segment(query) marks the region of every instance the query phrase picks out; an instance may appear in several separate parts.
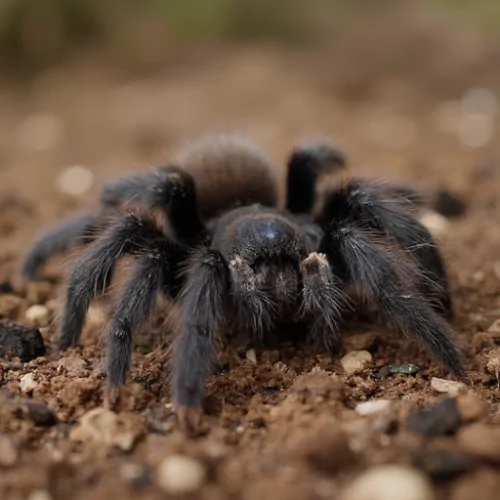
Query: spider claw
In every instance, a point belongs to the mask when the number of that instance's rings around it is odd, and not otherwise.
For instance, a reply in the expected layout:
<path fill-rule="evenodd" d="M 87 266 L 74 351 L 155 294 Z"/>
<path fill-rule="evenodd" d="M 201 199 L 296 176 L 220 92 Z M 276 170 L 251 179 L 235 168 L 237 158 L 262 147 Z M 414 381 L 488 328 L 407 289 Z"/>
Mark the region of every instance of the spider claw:
<path fill-rule="evenodd" d="M 120 396 L 121 392 L 119 388 L 114 387 L 112 388 L 108 388 L 105 395 L 104 401 L 104 405 L 106 409 L 111 410 L 115 410 L 118 405 L 120 400 Z"/>
<path fill-rule="evenodd" d="M 189 406 L 179 405 L 176 410 L 176 414 L 180 430 L 188 436 L 193 437 L 197 435 L 202 414 L 202 409 L 198 406 Z"/>

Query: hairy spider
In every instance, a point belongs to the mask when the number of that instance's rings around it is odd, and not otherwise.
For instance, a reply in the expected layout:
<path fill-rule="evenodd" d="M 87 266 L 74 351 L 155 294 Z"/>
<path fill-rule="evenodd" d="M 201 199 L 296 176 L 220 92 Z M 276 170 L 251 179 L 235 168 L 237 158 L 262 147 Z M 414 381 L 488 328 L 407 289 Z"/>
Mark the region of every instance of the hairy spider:
<path fill-rule="evenodd" d="M 112 312 L 108 327 L 108 384 L 117 389 L 126 381 L 130 366 L 133 332 L 149 319 L 158 291 L 180 305 L 180 324 L 174 344 L 172 364 L 172 397 L 182 429 L 189 431 L 195 428 L 215 354 L 214 339 L 216 331 L 225 326 L 236 326 L 263 341 L 277 325 L 300 324 L 307 329 L 308 338 L 330 348 L 339 339 L 346 314 L 355 306 L 373 305 L 383 320 L 399 333 L 419 339 L 453 374 L 464 375 L 462 357 L 453 340 L 454 333 L 442 315 L 452 311 L 445 268 L 440 254 L 428 230 L 414 217 L 415 193 L 361 179 L 351 179 L 327 191 L 321 209 L 313 214 L 319 174 L 345 165 L 341 153 L 322 143 L 293 150 L 288 161 L 285 209 L 278 208 L 277 186 L 270 165 L 258 150 L 236 140 L 209 139 L 194 147 L 198 163 L 188 159 L 175 166 L 127 177 L 105 186 L 101 194 L 102 206 L 115 206 L 131 199 L 147 207 L 161 207 L 171 227 L 170 232 L 145 212 L 128 212 L 111 222 L 72 266 L 66 293 L 66 302 L 61 325 L 59 345 L 63 350 L 78 343 L 89 303 L 109 287 L 117 261 L 127 253 L 137 257 L 136 265 Z M 64 247 L 87 232 L 87 224 L 78 219 L 43 237 L 24 269 L 30 271 L 52 251 Z M 203 148 L 219 154 L 210 156 L 203 156 Z M 92 225 L 101 217 L 102 212 L 92 216 Z M 356 304 L 347 291 L 354 288 Z M 224 150 L 219 144 L 232 145 Z M 205 164 L 205 169 L 192 167 Z"/>

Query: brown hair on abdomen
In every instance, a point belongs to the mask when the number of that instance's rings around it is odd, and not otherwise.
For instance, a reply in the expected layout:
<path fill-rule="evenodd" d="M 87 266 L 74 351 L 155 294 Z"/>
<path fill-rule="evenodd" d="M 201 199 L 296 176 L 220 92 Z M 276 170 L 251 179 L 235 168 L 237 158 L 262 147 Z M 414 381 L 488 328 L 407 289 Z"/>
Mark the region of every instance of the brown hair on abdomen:
<path fill-rule="evenodd" d="M 271 161 L 258 145 L 241 136 L 228 134 L 204 136 L 189 145 L 177 155 L 177 164 L 191 174 L 195 180 L 199 206 L 202 217 L 208 219 L 217 216 L 222 212 L 235 207 L 257 203 L 267 206 L 274 207 L 278 204 L 278 183 L 275 169 Z"/>

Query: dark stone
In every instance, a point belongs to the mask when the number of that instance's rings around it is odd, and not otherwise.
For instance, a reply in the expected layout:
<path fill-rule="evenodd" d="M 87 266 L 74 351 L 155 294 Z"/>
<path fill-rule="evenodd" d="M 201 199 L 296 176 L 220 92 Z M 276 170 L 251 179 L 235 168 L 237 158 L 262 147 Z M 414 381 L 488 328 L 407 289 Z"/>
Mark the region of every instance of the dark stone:
<path fill-rule="evenodd" d="M 446 217 L 460 217 L 465 213 L 466 209 L 466 205 L 464 201 L 457 195 L 452 193 L 447 189 L 443 189 L 437 192 L 433 207 L 435 211 L 442 215 Z"/>
<path fill-rule="evenodd" d="M 53 412 L 44 404 L 36 401 L 30 400 L 26 400 L 22 405 L 25 411 L 27 416 L 31 418 L 35 423 L 37 425 L 47 427 L 55 425 L 57 423 L 57 419 Z"/>
<path fill-rule="evenodd" d="M 12 294 L 14 291 L 14 289 L 12 285 L 9 281 L 5 281 L 0 283 L 0 294 Z"/>
<path fill-rule="evenodd" d="M 45 354 L 45 349 L 44 342 L 39 329 L 31 327 L 24 326 L 11 321 L 0 321 L 0 357 L 19 357 L 21 361 L 26 362 Z"/>
<path fill-rule="evenodd" d="M 406 426 L 411 432 L 425 437 L 429 437 L 452 434 L 460 427 L 461 419 L 455 399 L 448 398 L 424 410 L 410 414 L 406 422 Z"/>
<path fill-rule="evenodd" d="M 417 365 L 411 364 L 407 364 L 403 365 L 392 365 L 388 366 L 388 370 L 390 373 L 397 374 L 412 375 L 416 374 L 421 371 L 421 367 Z"/>
<path fill-rule="evenodd" d="M 474 467 L 475 463 L 471 458 L 461 452 L 452 450 L 435 448 L 423 451 L 414 457 L 413 464 L 425 472 L 435 480 L 447 480 L 452 479 L 469 471 Z"/>

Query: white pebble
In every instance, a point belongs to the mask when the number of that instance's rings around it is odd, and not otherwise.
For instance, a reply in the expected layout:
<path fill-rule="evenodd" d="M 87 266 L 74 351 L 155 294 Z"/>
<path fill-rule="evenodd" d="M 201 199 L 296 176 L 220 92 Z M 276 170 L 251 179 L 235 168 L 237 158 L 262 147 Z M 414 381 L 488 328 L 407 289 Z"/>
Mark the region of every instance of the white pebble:
<path fill-rule="evenodd" d="M 246 359 L 254 364 L 258 364 L 257 363 L 256 353 L 254 349 L 251 349 L 246 352 Z"/>
<path fill-rule="evenodd" d="M 77 196 L 82 195 L 89 191 L 93 184 L 94 177 L 91 171 L 87 167 L 77 165 L 68 168 L 59 175 L 57 179 L 57 184 L 58 188 L 62 193 Z"/>
<path fill-rule="evenodd" d="M 31 492 L 28 497 L 28 500 L 53 500 L 53 498 L 50 493 L 46 490 L 39 489 Z"/>
<path fill-rule="evenodd" d="M 116 413 L 104 408 L 94 408 L 80 417 L 79 421 L 79 425 L 73 428 L 70 433 L 70 440 L 77 442 L 96 444 L 102 447 L 116 447 L 124 451 L 130 451 L 133 447 L 139 436 L 138 429 L 129 427 L 125 423 Z"/>
<path fill-rule="evenodd" d="M 382 411 L 386 409 L 391 405 L 391 401 L 387 400 L 371 400 L 373 401 L 368 401 L 360 403 L 356 406 L 355 411 L 360 415 L 364 416 L 376 413 Z"/>
<path fill-rule="evenodd" d="M 458 134 L 460 142 L 465 146 L 469 148 L 478 148 L 486 146 L 491 140 L 494 134 L 494 120 L 492 116 L 485 114 L 476 114 L 468 114 L 462 121 L 459 128 Z"/>
<path fill-rule="evenodd" d="M 362 474 L 349 485 L 341 496 L 341 500 L 435 500 L 435 494 L 431 484 L 424 474 L 417 470 L 408 466 L 390 465 L 384 465 L 373 468 Z"/>
<path fill-rule="evenodd" d="M 495 93 L 488 89 L 479 87 L 469 89 L 464 95 L 462 99 L 461 106 L 464 114 L 476 114 L 474 113 L 484 114 L 492 116 L 496 116 L 498 109 L 498 99 Z"/>
<path fill-rule="evenodd" d="M 37 386 L 38 385 L 34 378 L 33 373 L 28 373 L 24 375 L 20 378 L 20 380 L 19 385 L 22 392 L 24 393 L 28 393 L 34 390 Z"/>
<path fill-rule="evenodd" d="M 434 236 L 439 237 L 444 235 L 448 231 L 449 227 L 449 223 L 447 219 L 443 216 L 435 212 L 430 210 L 426 210 L 419 218 L 420 221 Z"/>
<path fill-rule="evenodd" d="M 198 461 L 183 455 L 173 455 L 163 460 L 158 468 L 158 485 L 167 493 L 174 494 L 181 494 L 192 493 L 200 489 L 206 480 L 206 471 L 204 466 Z"/>
<path fill-rule="evenodd" d="M 363 369 L 364 367 L 372 362 L 372 355 L 368 351 L 364 350 L 358 351 L 352 351 L 345 355 L 340 361 L 343 368 L 346 373 L 352 373 Z"/>
<path fill-rule="evenodd" d="M 433 377 L 431 381 L 431 387 L 436 391 L 440 393 L 445 393 L 453 396 L 458 394 L 462 391 L 466 389 L 465 383 L 460 382 L 447 380 Z"/>
<path fill-rule="evenodd" d="M 29 324 L 36 327 L 44 327 L 48 325 L 49 321 L 49 312 L 48 308 L 42 305 L 33 305 L 26 311 L 25 316 L 26 319 Z"/>

